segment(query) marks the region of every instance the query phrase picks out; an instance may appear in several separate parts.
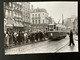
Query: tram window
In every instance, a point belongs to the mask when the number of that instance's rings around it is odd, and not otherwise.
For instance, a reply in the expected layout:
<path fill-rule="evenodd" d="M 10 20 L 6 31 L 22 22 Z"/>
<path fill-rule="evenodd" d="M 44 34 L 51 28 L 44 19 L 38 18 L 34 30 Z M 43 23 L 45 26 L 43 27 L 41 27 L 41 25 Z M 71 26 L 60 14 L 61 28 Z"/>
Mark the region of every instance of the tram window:
<path fill-rule="evenodd" d="M 54 29 L 56 29 L 56 25 L 54 25 Z"/>
<path fill-rule="evenodd" d="M 48 27 L 48 32 L 49 30 L 49 25 Z"/>
<path fill-rule="evenodd" d="M 50 29 L 50 31 L 53 31 L 53 29 Z"/>
<path fill-rule="evenodd" d="M 49 26 L 48 27 L 49 29 Z"/>
<path fill-rule="evenodd" d="M 58 26 L 57 29 L 58 31 Z"/>
<path fill-rule="evenodd" d="M 49 27 L 48 30 L 49 32 Z"/>

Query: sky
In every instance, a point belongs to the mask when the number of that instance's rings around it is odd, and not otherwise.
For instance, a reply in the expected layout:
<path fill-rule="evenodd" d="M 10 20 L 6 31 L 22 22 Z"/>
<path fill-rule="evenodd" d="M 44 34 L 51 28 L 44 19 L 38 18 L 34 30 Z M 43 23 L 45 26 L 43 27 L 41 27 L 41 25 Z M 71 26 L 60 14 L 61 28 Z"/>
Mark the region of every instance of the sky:
<path fill-rule="evenodd" d="M 30 2 L 32 6 L 33 4 L 33 8 L 37 8 L 37 7 L 46 9 L 50 17 L 51 15 L 51 17 L 55 19 L 53 20 L 57 23 L 60 19 L 60 23 L 62 20 L 62 13 L 63 15 L 63 19 L 71 17 L 73 15 L 78 16 L 78 2 L 76 1 L 72 2 L 74 1 L 70 2 L 72 1 L 67 2 L 69 1 L 65 1 L 61 2 L 63 1 L 56 1 L 58 2 L 54 1 L 48 2 L 50 1 L 46 2 Z"/>

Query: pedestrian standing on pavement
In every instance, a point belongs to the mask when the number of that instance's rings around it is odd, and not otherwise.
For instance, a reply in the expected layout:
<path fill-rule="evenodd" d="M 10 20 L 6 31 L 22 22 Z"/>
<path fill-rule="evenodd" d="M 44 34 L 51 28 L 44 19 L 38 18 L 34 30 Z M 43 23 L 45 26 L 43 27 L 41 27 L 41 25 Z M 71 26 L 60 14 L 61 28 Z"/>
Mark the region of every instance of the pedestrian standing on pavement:
<path fill-rule="evenodd" d="M 74 43 L 73 37 L 73 33 L 71 29 L 70 31 L 70 36 L 69 34 L 70 40 L 69 45 L 70 47 L 72 43 L 74 47 L 75 44 Z"/>
<path fill-rule="evenodd" d="M 28 43 L 30 41 L 31 43 L 31 35 L 32 34 L 28 33 Z"/>
<path fill-rule="evenodd" d="M 43 33 L 43 37 L 44 41 L 45 39 L 46 34 L 45 36 L 45 30 Z"/>
<path fill-rule="evenodd" d="M 22 34 L 20 30 L 17 38 L 17 40 L 19 45 L 21 45 L 22 39 Z"/>
<path fill-rule="evenodd" d="M 36 31 L 35 36 L 36 41 L 38 41 L 38 31 L 37 33 Z"/>
<path fill-rule="evenodd" d="M 22 42 L 24 45 L 24 40 L 25 42 L 24 37 L 24 33 L 23 31 L 21 37 L 22 35 Z"/>
<path fill-rule="evenodd" d="M 34 33 L 32 31 L 31 36 L 31 41 L 33 44 L 34 40 Z"/>
<path fill-rule="evenodd" d="M 9 47 L 9 34 L 10 33 L 6 32 L 6 46 Z"/>
<path fill-rule="evenodd" d="M 9 32 L 9 45 L 11 46 L 13 39 L 13 34 L 12 36 L 13 32 Z"/>
<path fill-rule="evenodd" d="M 16 46 L 17 42 L 17 38 L 16 40 L 17 37 L 16 34 L 18 33 L 13 33 L 13 41 Z"/>
<path fill-rule="evenodd" d="M 28 33 L 26 31 L 26 43 L 28 43 Z"/>
<path fill-rule="evenodd" d="M 6 47 L 6 32 L 4 32 L 4 47 Z"/>
<path fill-rule="evenodd" d="M 24 41 L 26 41 L 26 32 L 24 32 Z"/>

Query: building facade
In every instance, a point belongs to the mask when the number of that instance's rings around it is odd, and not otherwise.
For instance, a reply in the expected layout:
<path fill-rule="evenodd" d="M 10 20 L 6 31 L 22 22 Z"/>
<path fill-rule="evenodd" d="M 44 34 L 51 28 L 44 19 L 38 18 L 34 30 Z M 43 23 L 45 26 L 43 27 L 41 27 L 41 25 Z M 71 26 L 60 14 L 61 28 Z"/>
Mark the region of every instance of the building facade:
<path fill-rule="evenodd" d="M 30 28 L 30 3 L 28 2 L 4 2 L 4 28 L 5 32 L 6 30 L 11 28 L 13 30 L 17 32 L 21 30 L 23 31 L 31 29 Z"/>
<path fill-rule="evenodd" d="M 52 18 L 50 17 L 48 17 L 48 24 L 52 24 Z"/>
<path fill-rule="evenodd" d="M 74 22 L 73 23 L 73 31 L 76 33 L 78 33 L 78 18 L 75 18 Z"/>
<path fill-rule="evenodd" d="M 64 19 L 64 24 L 66 27 L 68 32 L 69 31 L 70 33 L 71 28 L 75 33 L 76 29 L 78 32 L 78 20 L 75 16 L 74 18 L 71 17 L 69 18 Z"/>
<path fill-rule="evenodd" d="M 22 13 L 22 6 L 21 2 L 12 2 L 13 4 L 13 13 L 14 25 L 14 31 L 18 31 L 17 32 L 21 30 L 23 30 L 23 26 Z"/>
<path fill-rule="evenodd" d="M 30 2 L 22 2 L 22 14 L 23 24 L 25 31 L 29 31 L 30 29 Z"/>
<path fill-rule="evenodd" d="M 13 3 L 11 2 L 4 2 L 4 31 L 8 30 L 13 28 Z"/>
<path fill-rule="evenodd" d="M 48 14 L 46 10 L 42 8 L 41 10 L 41 8 L 33 9 L 34 8 L 31 9 L 30 18 L 31 16 L 30 21 L 32 25 L 32 30 L 33 32 L 38 31 L 42 31 L 43 32 L 44 30 L 45 32 L 48 24 Z"/>

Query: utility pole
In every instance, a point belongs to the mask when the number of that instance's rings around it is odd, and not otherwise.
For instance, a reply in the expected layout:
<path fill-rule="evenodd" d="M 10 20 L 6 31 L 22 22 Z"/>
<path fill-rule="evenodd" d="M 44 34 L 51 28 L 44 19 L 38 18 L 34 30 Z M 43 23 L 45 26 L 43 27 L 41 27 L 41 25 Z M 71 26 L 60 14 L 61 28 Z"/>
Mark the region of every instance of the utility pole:
<path fill-rule="evenodd" d="M 62 13 L 62 26 L 64 24 L 63 15 Z"/>
<path fill-rule="evenodd" d="M 58 25 L 60 21 L 60 20 L 59 18 Z"/>

